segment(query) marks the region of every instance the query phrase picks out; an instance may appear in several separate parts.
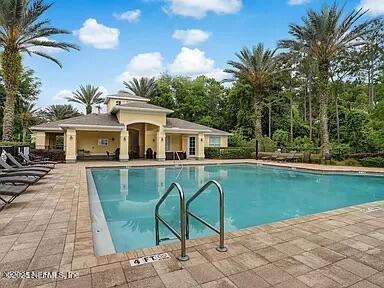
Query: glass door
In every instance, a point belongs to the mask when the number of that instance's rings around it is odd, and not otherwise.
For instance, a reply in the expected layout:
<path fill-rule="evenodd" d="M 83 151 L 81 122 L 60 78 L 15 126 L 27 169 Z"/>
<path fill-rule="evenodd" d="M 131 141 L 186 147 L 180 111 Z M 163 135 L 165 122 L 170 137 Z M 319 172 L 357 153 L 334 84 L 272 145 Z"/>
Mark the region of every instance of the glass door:
<path fill-rule="evenodd" d="M 194 136 L 190 136 L 189 139 L 189 155 L 191 156 L 195 156 L 196 154 L 196 137 Z"/>

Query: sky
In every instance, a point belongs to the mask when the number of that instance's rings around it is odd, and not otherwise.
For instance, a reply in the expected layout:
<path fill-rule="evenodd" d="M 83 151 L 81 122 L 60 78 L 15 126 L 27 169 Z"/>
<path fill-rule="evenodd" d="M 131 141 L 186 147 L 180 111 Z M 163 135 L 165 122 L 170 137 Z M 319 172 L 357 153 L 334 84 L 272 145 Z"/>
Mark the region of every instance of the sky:
<path fill-rule="evenodd" d="M 288 38 L 288 24 L 293 23 L 300 23 L 302 17 L 309 8 L 319 9 L 325 2 L 334 3 L 326 0 L 80 0 L 53 0 L 53 5 L 44 16 L 51 20 L 52 26 L 68 30 L 71 34 L 58 36 L 48 39 L 65 41 L 77 44 L 82 50 L 67 52 L 49 48 L 43 50 L 61 61 L 64 68 L 60 68 L 55 64 L 40 57 L 24 55 L 24 65 L 33 69 L 42 82 L 41 92 L 37 105 L 42 108 L 52 104 L 66 104 L 65 96 L 69 96 L 81 85 L 91 84 L 100 87 L 106 96 L 124 88 L 123 81 L 128 81 L 135 77 L 158 77 L 162 74 L 181 75 L 193 78 L 199 75 L 206 75 L 221 80 L 227 77 L 223 71 L 227 66 L 227 61 L 235 58 L 234 54 L 246 46 L 250 47 L 262 41 L 267 48 L 275 48 L 278 40 Z M 361 7 L 369 10 L 368 17 L 384 15 L 384 0 L 339 0 L 340 5 L 345 4 L 347 11 Z"/>

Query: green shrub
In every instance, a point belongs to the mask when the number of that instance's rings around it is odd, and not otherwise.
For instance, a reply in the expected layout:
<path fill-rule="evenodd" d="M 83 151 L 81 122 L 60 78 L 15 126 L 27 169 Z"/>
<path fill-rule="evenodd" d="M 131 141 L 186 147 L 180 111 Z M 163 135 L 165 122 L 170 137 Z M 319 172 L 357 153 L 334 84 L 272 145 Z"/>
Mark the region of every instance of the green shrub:
<path fill-rule="evenodd" d="M 238 148 L 224 148 L 220 149 L 220 158 L 223 159 L 245 159 L 252 158 L 252 153 L 255 152 L 255 148 L 249 147 L 240 147 Z"/>
<path fill-rule="evenodd" d="M 303 137 L 298 137 L 294 139 L 294 141 L 293 145 L 294 149 L 292 150 L 305 151 L 311 151 L 315 148 L 313 143 L 309 137 L 305 136 Z"/>
<path fill-rule="evenodd" d="M 272 136 L 273 141 L 275 141 L 278 147 L 287 147 L 289 144 L 289 134 L 287 131 L 281 130 L 279 129 L 274 132 Z"/>
<path fill-rule="evenodd" d="M 262 137 L 260 141 L 259 140 L 260 146 L 259 145 L 260 152 L 273 152 L 277 149 L 277 145 L 275 141 L 268 137 Z"/>
<path fill-rule="evenodd" d="M 342 162 L 344 164 L 342 165 L 349 166 L 359 166 L 361 165 L 359 161 L 355 159 L 351 158 L 349 158 L 347 159 Z"/>
<path fill-rule="evenodd" d="M 220 148 L 218 147 L 205 147 L 205 158 L 210 159 L 216 159 L 220 158 Z"/>
<path fill-rule="evenodd" d="M 30 146 L 31 144 L 32 143 L 25 142 L 21 142 L 5 141 L 0 141 L 0 147 L 5 147 L 14 146 L 18 147 L 25 146 Z"/>
<path fill-rule="evenodd" d="M 248 141 L 246 140 L 242 129 L 238 129 L 233 131 L 232 130 L 232 134 L 228 139 L 228 145 L 231 147 L 243 147 L 248 146 Z"/>
<path fill-rule="evenodd" d="M 364 158 L 360 160 L 363 166 L 368 167 L 384 167 L 384 158 L 380 157 L 374 157 L 376 158 L 370 157 L 366 158 Z"/>
<path fill-rule="evenodd" d="M 332 143 L 331 146 L 332 154 L 332 158 L 336 160 L 340 161 L 345 159 L 347 154 L 349 154 L 351 150 L 349 145 L 348 144 L 344 144 Z"/>

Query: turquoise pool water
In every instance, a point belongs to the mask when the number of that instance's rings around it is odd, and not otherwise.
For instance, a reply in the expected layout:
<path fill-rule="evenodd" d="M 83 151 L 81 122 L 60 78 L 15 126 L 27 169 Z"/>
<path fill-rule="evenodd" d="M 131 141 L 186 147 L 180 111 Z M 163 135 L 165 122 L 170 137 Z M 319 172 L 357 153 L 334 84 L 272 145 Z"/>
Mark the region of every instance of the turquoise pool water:
<path fill-rule="evenodd" d="M 114 247 L 117 252 L 146 247 L 151 247 L 155 245 L 154 223 L 154 211 L 156 203 L 169 185 L 175 181 L 179 182 L 184 190 L 187 199 L 208 180 L 214 179 L 220 182 L 225 192 L 225 224 L 226 232 L 257 225 L 363 203 L 384 199 L 384 177 L 379 176 L 357 175 L 324 174 L 312 173 L 295 170 L 274 168 L 249 164 L 243 165 L 238 165 L 207 165 L 176 167 L 157 167 L 113 169 L 92 169 L 91 172 Z M 218 199 L 216 191 L 211 190 L 201 195 L 191 206 L 192 210 L 212 223 L 218 224 Z M 176 191 L 166 201 L 161 210 L 161 215 L 176 227 L 178 227 L 178 199 Z M 206 227 L 191 218 L 191 238 L 195 238 L 213 234 Z M 161 237 L 173 237 L 161 224 Z"/>

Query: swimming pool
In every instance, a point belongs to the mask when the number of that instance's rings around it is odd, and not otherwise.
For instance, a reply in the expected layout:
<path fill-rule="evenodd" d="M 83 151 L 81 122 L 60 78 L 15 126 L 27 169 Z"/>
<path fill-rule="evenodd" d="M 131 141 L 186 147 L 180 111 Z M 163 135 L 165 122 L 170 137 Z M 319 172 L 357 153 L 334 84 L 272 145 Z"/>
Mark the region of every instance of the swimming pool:
<path fill-rule="evenodd" d="M 221 165 L 206 165 L 174 167 L 112 168 L 97 168 L 88 170 L 88 178 L 94 239 L 96 243 L 96 254 L 100 255 L 140 248 L 155 246 L 154 215 L 155 206 L 158 200 L 172 182 L 180 183 L 188 200 L 195 191 L 209 180 L 213 179 L 219 181 L 225 193 L 225 232 L 257 225 L 363 203 L 384 199 L 384 177 L 371 175 L 356 175 L 317 173 L 249 164 L 223 164 Z M 218 225 L 219 216 L 218 207 L 218 196 L 216 191 L 207 191 L 193 202 L 191 209 L 210 223 Z M 160 210 L 161 216 L 178 229 L 179 210 L 178 197 L 176 192 L 170 195 Z M 190 235 L 192 239 L 212 234 L 213 232 L 191 217 Z M 160 225 L 161 237 L 173 237 L 167 229 Z"/>

